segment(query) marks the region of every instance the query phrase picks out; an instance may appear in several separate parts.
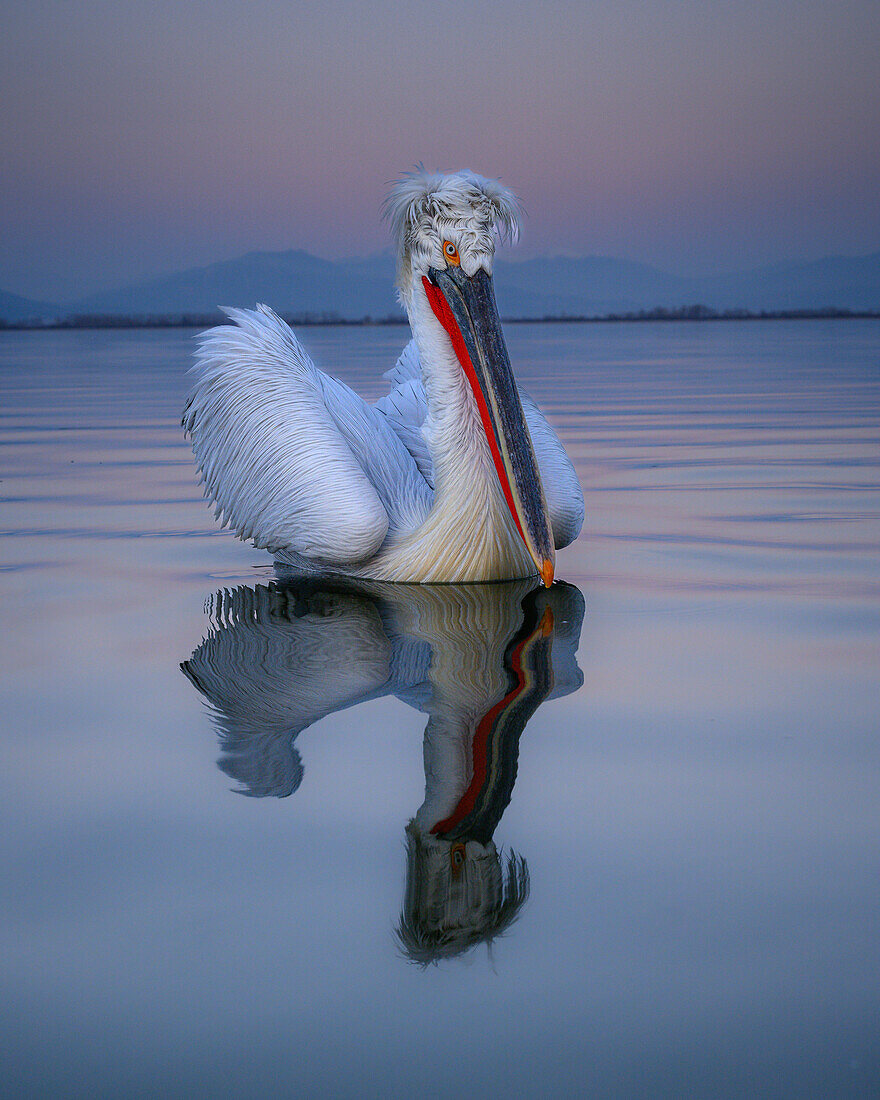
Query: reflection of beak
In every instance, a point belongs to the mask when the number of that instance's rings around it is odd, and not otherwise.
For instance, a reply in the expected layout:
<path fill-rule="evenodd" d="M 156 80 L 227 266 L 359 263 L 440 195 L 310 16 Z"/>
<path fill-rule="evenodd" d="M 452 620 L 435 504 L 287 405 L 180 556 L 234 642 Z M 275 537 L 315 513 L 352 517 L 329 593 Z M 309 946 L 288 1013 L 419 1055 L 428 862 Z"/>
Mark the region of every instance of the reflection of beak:
<path fill-rule="evenodd" d="M 423 282 L 432 309 L 450 337 L 456 354 L 472 388 L 504 496 L 522 539 L 545 585 L 549 587 L 553 580 L 555 554 L 546 505 L 535 456 L 505 345 L 490 275 L 481 269 L 469 277 L 458 266 L 442 270 L 430 269 Z"/>
<path fill-rule="evenodd" d="M 516 778 L 519 740 L 528 721 L 553 688 L 552 646 L 555 621 L 552 608 L 547 604 L 538 620 L 540 588 L 536 588 L 522 601 L 523 619 L 519 629 L 506 648 L 503 665 L 510 678 L 509 690 L 477 722 L 471 745 L 472 773 L 470 783 L 450 815 L 432 826 L 431 833 L 452 841 L 476 840 L 487 845 L 509 801 Z M 455 868 L 455 852 L 453 848 L 453 872 Z M 466 849 L 462 847 L 461 863 Z"/>

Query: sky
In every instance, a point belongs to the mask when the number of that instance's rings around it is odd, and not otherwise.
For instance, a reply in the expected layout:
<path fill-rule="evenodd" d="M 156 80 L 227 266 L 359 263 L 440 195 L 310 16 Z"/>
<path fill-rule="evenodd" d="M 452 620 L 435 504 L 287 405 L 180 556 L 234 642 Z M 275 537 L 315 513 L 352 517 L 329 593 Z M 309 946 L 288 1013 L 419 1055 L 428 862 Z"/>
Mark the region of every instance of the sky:
<path fill-rule="evenodd" d="M 0 288 L 30 297 L 59 300 L 260 249 L 300 248 L 328 257 L 368 255 L 388 246 L 379 206 L 389 181 L 417 162 L 442 170 L 466 167 L 503 180 L 520 194 L 529 215 L 518 254 L 614 255 L 693 274 L 880 249 L 880 4 L 875 0 L 640 0 L 371 1 L 163 0 L 4 0 L 0 25 Z"/>

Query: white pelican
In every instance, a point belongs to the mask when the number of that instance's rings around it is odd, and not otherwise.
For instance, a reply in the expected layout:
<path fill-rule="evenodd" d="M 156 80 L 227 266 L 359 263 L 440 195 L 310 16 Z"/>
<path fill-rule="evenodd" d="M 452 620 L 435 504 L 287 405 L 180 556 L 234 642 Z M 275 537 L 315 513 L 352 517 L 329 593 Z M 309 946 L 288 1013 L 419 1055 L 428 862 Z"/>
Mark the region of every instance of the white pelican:
<path fill-rule="evenodd" d="M 577 538 L 584 516 L 583 496 L 574 470 L 558 438 L 533 401 L 516 389 L 491 283 L 496 235 L 518 236 L 519 202 L 509 190 L 468 170 L 443 176 L 419 171 L 403 177 L 392 189 L 385 206 L 398 249 L 397 289 L 414 337 L 388 375 L 392 390 L 372 407 L 341 382 L 317 370 L 289 327 L 268 308 L 226 311 L 235 324 L 203 333 L 194 370 L 197 377 L 182 417 L 206 488 L 223 523 L 302 574 L 335 573 L 399 582 L 473 582 L 524 578 L 537 572 L 548 587 L 553 582 L 555 551 Z"/>

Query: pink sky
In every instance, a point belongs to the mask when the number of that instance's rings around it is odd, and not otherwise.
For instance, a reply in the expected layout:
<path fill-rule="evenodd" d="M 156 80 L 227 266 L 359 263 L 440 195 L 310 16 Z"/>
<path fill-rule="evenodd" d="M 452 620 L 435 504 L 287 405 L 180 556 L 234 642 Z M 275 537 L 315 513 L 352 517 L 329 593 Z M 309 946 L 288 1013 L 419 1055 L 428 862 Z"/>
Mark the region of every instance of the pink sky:
<path fill-rule="evenodd" d="M 53 2 L 6 3 L 0 45 L 0 116 L 5 154 L 0 169 L 0 288 L 35 297 L 62 297 L 260 249 L 304 248 L 326 256 L 366 254 L 386 246 L 378 209 L 388 180 L 420 159 L 430 167 L 468 167 L 503 178 L 521 194 L 529 214 L 520 253 L 611 253 L 678 271 L 724 270 L 780 260 L 880 250 L 880 7 L 875 0 L 771 3 L 652 0 L 584 3 L 328 2 L 319 7 L 288 2 Z"/>

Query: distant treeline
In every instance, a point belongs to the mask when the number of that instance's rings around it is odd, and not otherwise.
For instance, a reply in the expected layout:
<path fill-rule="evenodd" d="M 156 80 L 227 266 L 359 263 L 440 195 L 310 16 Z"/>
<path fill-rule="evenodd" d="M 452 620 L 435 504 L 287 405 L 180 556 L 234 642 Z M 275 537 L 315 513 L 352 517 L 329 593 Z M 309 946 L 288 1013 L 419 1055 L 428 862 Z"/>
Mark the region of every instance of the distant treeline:
<path fill-rule="evenodd" d="M 779 320 L 848 319 L 880 319 L 880 310 L 852 310 L 836 307 L 763 311 L 740 309 L 718 310 L 698 304 L 671 308 L 664 307 L 628 312 L 615 312 L 598 315 L 548 315 L 533 318 L 525 317 L 504 318 L 507 323 L 595 323 L 618 322 Z M 225 323 L 229 320 L 221 312 L 203 313 L 132 315 L 78 314 L 59 319 L 32 319 L 16 321 L 0 321 L 0 330 L 176 328 L 205 328 Z M 331 311 L 281 315 L 288 324 L 299 326 L 371 326 L 398 325 L 407 322 L 403 314 L 394 314 L 381 317 L 366 316 L 358 319 L 346 319 Z"/>
<path fill-rule="evenodd" d="M 837 307 L 825 307 L 821 308 L 755 311 L 742 308 L 722 310 L 716 310 L 707 306 L 698 304 L 678 307 L 655 307 L 649 310 L 607 313 L 599 316 L 545 316 L 537 320 L 556 323 L 581 322 L 702 321 L 848 319 L 880 319 L 880 310 L 853 310 Z"/>
<path fill-rule="evenodd" d="M 599 316 L 546 316 L 538 319 L 543 322 L 628 322 L 639 321 L 782 320 L 836 319 L 880 319 L 880 310 L 853 310 L 837 307 L 758 311 L 754 311 L 742 308 L 722 310 L 716 310 L 707 306 L 698 304 L 678 307 L 655 307 L 649 310 L 609 313 Z"/>
<path fill-rule="evenodd" d="M 80 329 L 181 328 L 203 328 L 230 323 L 227 316 L 219 312 L 205 313 L 108 315 L 104 314 L 77 314 L 58 319 L 31 319 L 16 321 L 0 321 L 0 329 L 28 330 L 37 329 Z M 356 319 L 346 319 L 332 311 L 280 314 L 288 324 L 302 326 L 330 325 L 339 326 L 396 325 L 406 323 L 406 317 L 402 314 L 376 318 L 369 316 Z"/>

